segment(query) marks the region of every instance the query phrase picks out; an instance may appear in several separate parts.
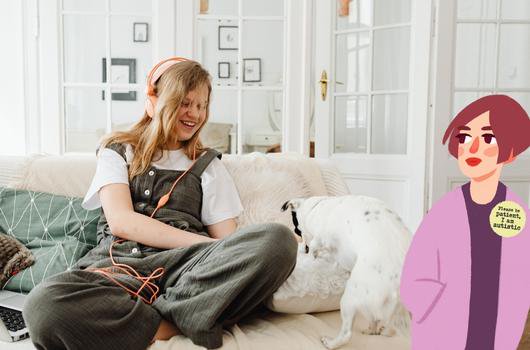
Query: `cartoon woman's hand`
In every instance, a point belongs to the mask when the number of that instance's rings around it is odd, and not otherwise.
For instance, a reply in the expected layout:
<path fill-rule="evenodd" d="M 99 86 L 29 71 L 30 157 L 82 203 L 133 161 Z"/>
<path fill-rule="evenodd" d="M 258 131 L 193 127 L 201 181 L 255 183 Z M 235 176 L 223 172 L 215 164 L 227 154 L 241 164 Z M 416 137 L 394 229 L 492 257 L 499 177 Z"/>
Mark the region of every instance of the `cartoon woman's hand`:
<path fill-rule="evenodd" d="M 413 243 L 407 255 L 402 273 L 401 280 L 400 293 L 402 302 L 413 315 L 413 320 L 418 323 L 424 322 L 434 309 L 442 296 L 447 284 L 442 281 L 442 268 L 440 252 L 438 249 L 429 249 L 430 241 L 424 240 L 425 236 L 417 233 Z"/>
<path fill-rule="evenodd" d="M 423 314 L 418 316 L 416 322 L 421 323 L 426 320 L 433 310 L 442 296 L 447 284 L 434 279 L 417 279 L 416 282 L 423 283 L 427 283 L 426 288 L 430 289 L 432 296 L 432 292 L 438 290 L 435 295 L 431 302 L 427 307 Z M 427 293 L 424 295 L 428 295 Z"/>

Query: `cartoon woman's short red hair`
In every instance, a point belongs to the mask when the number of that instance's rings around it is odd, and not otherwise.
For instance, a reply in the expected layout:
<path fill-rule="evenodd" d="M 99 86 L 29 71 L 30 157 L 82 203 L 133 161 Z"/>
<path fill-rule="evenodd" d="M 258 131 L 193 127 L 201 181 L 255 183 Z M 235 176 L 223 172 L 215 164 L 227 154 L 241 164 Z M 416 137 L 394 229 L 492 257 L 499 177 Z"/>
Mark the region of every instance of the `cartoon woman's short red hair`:
<path fill-rule="evenodd" d="M 501 163 L 509 159 L 511 154 L 514 157 L 525 151 L 530 145 L 530 118 L 526 112 L 519 103 L 509 96 L 503 95 L 488 95 L 476 100 L 468 105 L 457 114 L 448 127 L 443 138 L 444 145 L 449 138 L 448 148 L 451 155 L 458 159 L 458 139 L 455 137 L 458 133 L 458 127 L 463 126 L 489 110 L 489 115 L 490 125 L 496 138 L 499 149 L 499 153 L 497 163 Z"/>

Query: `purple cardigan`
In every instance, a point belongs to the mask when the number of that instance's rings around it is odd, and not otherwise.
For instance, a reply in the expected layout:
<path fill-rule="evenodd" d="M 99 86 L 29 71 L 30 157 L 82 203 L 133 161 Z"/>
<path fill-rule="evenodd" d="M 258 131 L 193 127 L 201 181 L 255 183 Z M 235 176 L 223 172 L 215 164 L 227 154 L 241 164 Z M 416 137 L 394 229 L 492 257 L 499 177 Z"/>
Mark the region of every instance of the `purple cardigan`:
<path fill-rule="evenodd" d="M 401 278 L 401 299 L 403 303 L 412 314 L 412 349 L 428 350 L 459 350 L 465 348 L 467 337 L 471 282 L 471 253 L 470 232 L 465 202 L 460 186 L 446 195 L 436 203 L 424 218 L 414 237 L 406 257 Z M 527 220 L 526 226 L 516 237 L 502 238 L 501 262 L 499 284 L 499 299 L 495 340 L 495 349 L 502 350 L 516 349 L 521 338 L 530 304 L 530 213 L 523 201 L 507 189 L 506 200 L 517 202 L 525 209 Z"/>

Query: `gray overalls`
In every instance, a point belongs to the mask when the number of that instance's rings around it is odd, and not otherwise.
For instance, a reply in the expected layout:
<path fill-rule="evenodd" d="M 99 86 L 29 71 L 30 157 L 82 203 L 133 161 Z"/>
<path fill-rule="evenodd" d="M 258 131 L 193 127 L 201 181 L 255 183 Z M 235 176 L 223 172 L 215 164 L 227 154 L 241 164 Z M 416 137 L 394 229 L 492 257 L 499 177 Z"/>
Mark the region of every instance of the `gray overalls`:
<path fill-rule="evenodd" d="M 209 348 L 219 348 L 222 344 L 222 328 L 231 326 L 252 312 L 286 280 L 295 265 L 297 245 L 293 235 L 287 227 L 279 224 L 252 225 L 241 229 L 222 240 L 196 244 L 189 247 L 164 250 L 142 245 L 133 241 L 114 244 L 113 255 L 117 262 L 129 265 L 146 277 L 158 267 L 164 267 L 166 273 L 156 282 L 160 289 L 159 297 L 150 305 L 130 296 L 126 291 L 102 275 L 85 269 L 111 266 L 109 248 L 113 238 L 102 210 L 98 230 L 98 245 L 80 260 L 74 269 L 52 276 L 31 291 L 25 305 L 23 315 L 30 332 L 31 340 L 38 349 L 146 349 L 157 330 L 162 318 L 172 322 L 196 344 Z M 201 156 L 192 169 L 176 186 L 167 204 L 157 212 L 155 218 L 174 227 L 199 234 L 207 235 L 200 219 L 202 200 L 201 174 L 219 153 L 209 149 Z M 162 194 L 166 193 L 181 171 L 158 169 L 152 166 L 147 172 L 134 178 L 129 184 L 135 211 L 150 216 Z M 123 274 L 118 280 L 136 291 L 141 283 Z M 111 145 L 110 146 L 125 158 L 123 145 Z"/>

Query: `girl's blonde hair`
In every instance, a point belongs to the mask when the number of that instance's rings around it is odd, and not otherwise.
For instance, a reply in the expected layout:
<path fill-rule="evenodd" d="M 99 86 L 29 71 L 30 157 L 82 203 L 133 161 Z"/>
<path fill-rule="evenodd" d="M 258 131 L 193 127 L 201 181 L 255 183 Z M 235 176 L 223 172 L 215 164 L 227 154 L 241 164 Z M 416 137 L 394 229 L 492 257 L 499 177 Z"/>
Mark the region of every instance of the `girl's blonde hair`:
<path fill-rule="evenodd" d="M 209 117 L 209 104 L 211 92 L 211 82 L 209 73 L 196 61 L 184 61 L 171 66 L 158 80 L 155 84 L 155 92 L 158 97 L 153 118 L 144 112 L 143 117 L 127 131 L 117 131 L 104 136 L 100 146 L 100 150 L 111 144 L 130 144 L 134 152 L 134 157 L 129 168 L 129 179 L 132 180 L 136 176 L 146 172 L 152 161 L 160 160 L 165 144 L 175 144 L 177 135 L 175 131 L 178 126 L 177 113 L 184 99 L 189 92 L 205 85 L 208 87 L 208 102 L 206 106 L 206 118 L 190 140 L 180 142 L 181 147 L 188 158 L 192 159 L 195 150 L 197 157 L 205 150 L 199 138 L 199 134 Z"/>

